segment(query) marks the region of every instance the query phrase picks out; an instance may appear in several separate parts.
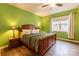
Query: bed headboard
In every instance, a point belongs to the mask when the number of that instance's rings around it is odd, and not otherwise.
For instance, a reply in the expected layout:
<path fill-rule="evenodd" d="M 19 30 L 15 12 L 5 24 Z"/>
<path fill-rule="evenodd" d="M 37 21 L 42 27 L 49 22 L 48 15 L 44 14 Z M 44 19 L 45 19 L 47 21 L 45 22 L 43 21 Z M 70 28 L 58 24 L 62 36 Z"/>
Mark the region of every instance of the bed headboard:
<path fill-rule="evenodd" d="M 34 25 L 30 24 L 24 24 L 26 25 L 22 25 L 21 28 L 22 29 L 36 29 L 38 28 Z"/>
<path fill-rule="evenodd" d="M 18 27 L 19 34 L 18 35 L 19 37 L 23 29 L 41 29 L 35 26 L 36 25 L 29 24 L 25 24 L 20 27 Z"/>

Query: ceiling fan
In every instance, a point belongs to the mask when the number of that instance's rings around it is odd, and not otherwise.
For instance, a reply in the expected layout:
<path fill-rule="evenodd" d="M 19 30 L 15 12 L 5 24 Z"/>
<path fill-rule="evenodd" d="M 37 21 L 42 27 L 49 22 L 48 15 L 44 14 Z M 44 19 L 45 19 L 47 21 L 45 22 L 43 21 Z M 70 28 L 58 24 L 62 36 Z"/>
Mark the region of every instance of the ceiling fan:
<path fill-rule="evenodd" d="M 52 5 L 52 4 L 56 6 L 61 7 L 64 5 L 60 3 L 54 3 L 56 4 L 53 3 L 51 4 L 45 4 L 40 7 L 46 7 Z"/>

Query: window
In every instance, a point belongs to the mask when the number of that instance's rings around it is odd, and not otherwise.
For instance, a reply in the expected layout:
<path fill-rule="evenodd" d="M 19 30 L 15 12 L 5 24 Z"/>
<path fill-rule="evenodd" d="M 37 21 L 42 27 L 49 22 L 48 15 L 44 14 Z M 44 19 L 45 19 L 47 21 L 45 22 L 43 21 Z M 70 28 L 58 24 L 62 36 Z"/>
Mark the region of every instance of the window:
<path fill-rule="evenodd" d="M 69 32 L 70 26 L 70 21 L 68 17 L 64 17 L 66 18 L 60 18 L 59 21 L 57 17 L 57 20 L 55 17 L 55 21 L 53 18 L 52 23 L 52 31 L 60 31 L 65 32 Z"/>
<path fill-rule="evenodd" d="M 68 20 L 59 21 L 62 23 L 60 25 L 61 27 L 60 31 L 67 32 L 69 32 L 69 28 L 70 24 L 69 25 L 69 20 Z"/>
<path fill-rule="evenodd" d="M 52 31 L 59 31 L 59 23 L 60 25 L 59 21 L 52 21 Z"/>

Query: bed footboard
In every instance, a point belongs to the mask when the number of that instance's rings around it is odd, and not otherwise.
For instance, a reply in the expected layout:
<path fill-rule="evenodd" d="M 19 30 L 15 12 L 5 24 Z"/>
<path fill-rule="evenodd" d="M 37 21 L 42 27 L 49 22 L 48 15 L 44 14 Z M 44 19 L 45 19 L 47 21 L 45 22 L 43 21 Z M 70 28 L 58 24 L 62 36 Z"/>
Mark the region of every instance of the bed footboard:
<path fill-rule="evenodd" d="M 48 37 L 47 37 L 41 40 L 40 39 L 39 46 L 39 55 L 44 55 L 47 50 L 53 45 L 56 43 L 56 34 L 53 35 Z"/>

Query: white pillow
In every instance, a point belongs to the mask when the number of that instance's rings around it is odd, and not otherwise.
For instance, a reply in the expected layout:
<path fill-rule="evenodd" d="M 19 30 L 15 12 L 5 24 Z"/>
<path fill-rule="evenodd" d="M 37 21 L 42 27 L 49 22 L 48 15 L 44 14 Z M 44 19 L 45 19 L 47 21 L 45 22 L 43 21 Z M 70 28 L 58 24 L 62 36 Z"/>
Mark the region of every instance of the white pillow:
<path fill-rule="evenodd" d="M 31 34 L 32 32 L 32 30 L 26 30 L 24 29 L 22 30 L 23 34 Z"/>
<path fill-rule="evenodd" d="M 39 33 L 39 29 L 32 29 L 32 33 Z"/>

